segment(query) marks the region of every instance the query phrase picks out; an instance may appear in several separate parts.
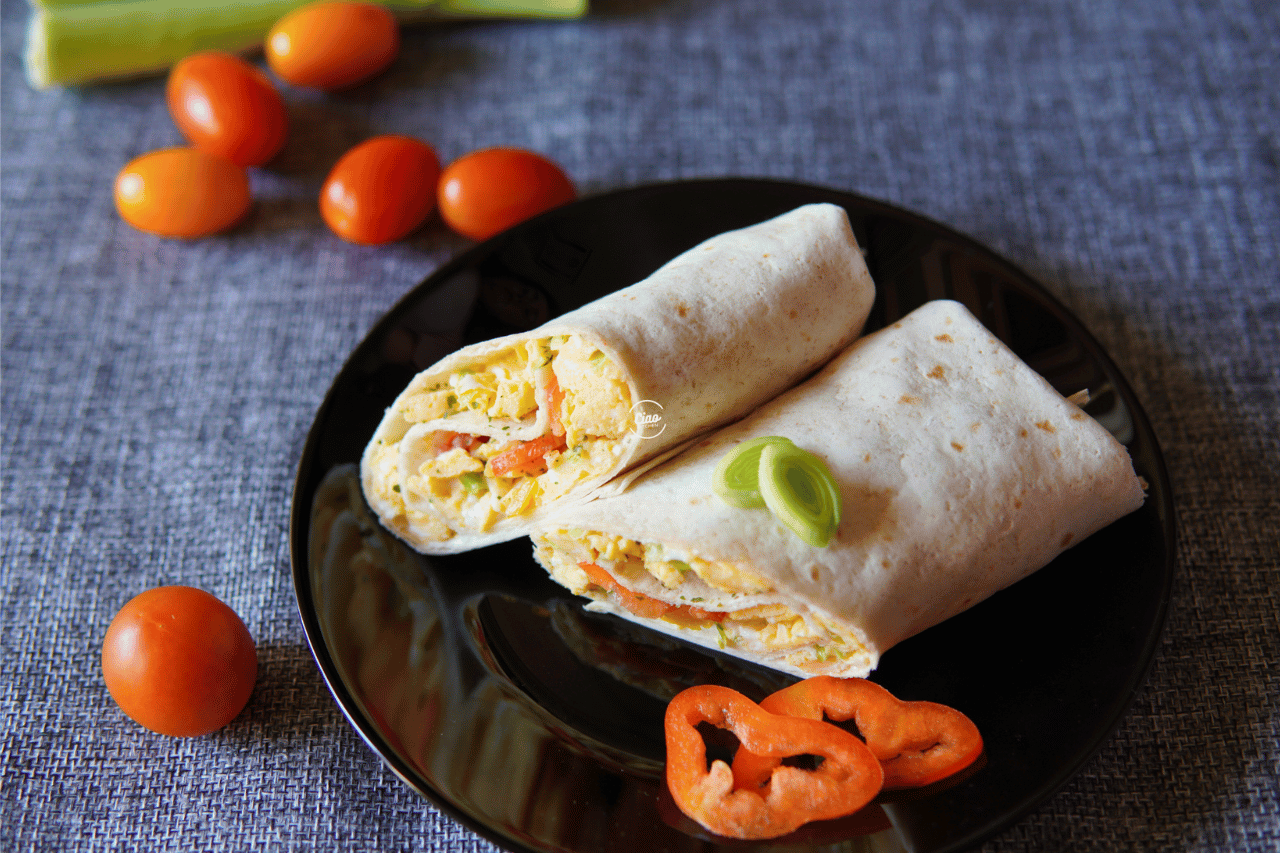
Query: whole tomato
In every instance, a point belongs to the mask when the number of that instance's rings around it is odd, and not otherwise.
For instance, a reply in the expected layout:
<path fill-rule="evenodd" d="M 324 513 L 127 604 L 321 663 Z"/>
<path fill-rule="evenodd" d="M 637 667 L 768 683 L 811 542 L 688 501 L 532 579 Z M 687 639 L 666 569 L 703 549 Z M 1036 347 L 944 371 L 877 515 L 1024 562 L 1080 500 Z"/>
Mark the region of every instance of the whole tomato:
<path fill-rule="evenodd" d="M 102 647 L 102 670 L 110 694 L 126 714 L 146 728 L 165 735 L 184 737 L 207 734 L 228 724 L 246 705 L 257 677 L 256 647 L 246 627 L 233 610 L 210 593 L 188 586 L 167 586 L 144 591 L 125 604 L 110 623 Z"/>
<path fill-rule="evenodd" d="M 265 44 L 265 52 L 269 66 L 282 79 L 297 86 L 327 90 L 338 90 L 352 86 L 373 76 L 387 67 L 397 56 L 400 44 L 399 26 L 391 12 L 379 5 L 355 2 L 317 2 L 303 6 L 280 19 L 269 32 Z"/>
<path fill-rule="evenodd" d="M 350 242 L 362 244 L 380 244 L 400 239 L 419 227 L 434 209 L 436 185 L 440 175 L 439 159 L 432 147 L 416 139 L 397 135 L 384 135 L 367 140 L 349 150 L 333 167 L 322 188 L 319 204 L 322 217 L 334 232 Z"/>
<path fill-rule="evenodd" d="M 221 156 L 241 166 L 260 166 L 272 159 L 284 145 L 288 129 L 287 113 L 283 100 L 265 73 L 242 58 L 226 53 L 211 51 L 194 54 L 180 61 L 172 68 L 167 82 L 166 93 L 169 110 L 179 130 L 196 147 Z"/>
<path fill-rule="evenodd" d="M 194 238 L 215 233 L 231 226 L 245 214 L 251 203 L 250 188 L 245 170 L 225 158 L 194 148 L 169 148 L 149 153 L 130 162 L 118 173 L 114 186 L 115 203 L 122 218 L 138 229 L 168 237 Z"/>
<path fill-rule="evenodd" d="M 513 148 L 490 148 L 472 152 L 451 163 L 440 176 L 438 200 L 441 216 L 447 225 L 458 233 L 476 240 L 483 240 L 535 215 L 576 199 L 576 190 L 561 168 L 548 159 L 534 152 Z"/>

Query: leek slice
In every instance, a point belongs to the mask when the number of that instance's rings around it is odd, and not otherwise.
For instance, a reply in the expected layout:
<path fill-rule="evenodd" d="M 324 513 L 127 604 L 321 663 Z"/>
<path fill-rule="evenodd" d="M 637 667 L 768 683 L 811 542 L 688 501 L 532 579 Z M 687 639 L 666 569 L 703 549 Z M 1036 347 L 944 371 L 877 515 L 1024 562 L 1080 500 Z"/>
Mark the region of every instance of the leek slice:
<path fill-rule="evenodd" d="M 271 27 L 286 14 L 305 4 L 304 0 L 66 0 L 33 0 L 24 58 L 28 81 L 35 89 L 163 72 L 183 57 L 205 49 L 241 53 L 259 48 Z M 391 9 L 403 21 L 464 17 L 518 17 L 575 18 L 587 12 L 587 0 L 373 0 Z"/>
<path fill-rule="evenodd" d="M 788 442 L 784 444 L 775 442 L 763 446 L 758 470 L 759 488 L 764 503 L 777 518 L 807 543 L 815 547 L 827 547 L 840 522 L 841 500 L 837 485 L 828 467 L 819 457 Z"/>
<path fill-rule="evenodd" d="M 794 446 L 789 439 L 779 436 L 764 436 L 744 442 L 720 460 L 713 474 L 713 491 L 729 505 L 740 508 L 757 508 L 766 506 L 758 485 L 761 455 L 764 448 L 771 444 L 779 443 Z"/>
<path fill-rule="evenodd" d="M 488 490 L 487 483 L 483 474 L 477 471 L 470 471 L 459 474 L 459 480 L 465 491 L 472 495 L 477 495 Z"/>

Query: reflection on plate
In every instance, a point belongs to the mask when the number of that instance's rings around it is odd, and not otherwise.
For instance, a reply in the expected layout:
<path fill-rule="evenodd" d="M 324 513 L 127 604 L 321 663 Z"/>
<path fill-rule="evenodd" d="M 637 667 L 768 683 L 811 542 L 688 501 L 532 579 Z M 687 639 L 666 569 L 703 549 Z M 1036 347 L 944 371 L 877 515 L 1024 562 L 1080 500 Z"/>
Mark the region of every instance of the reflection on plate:
<path fill-rule="evenodd" d="M 978 244 L 928 220 L 864 198 L 816 187 L 768 181 L 720 180 L 654 185 L 586 199 L 524 224 L 456 258 L 408 294 L 355 350 L 331 387 L 307 439 L 295 487 L 291 534 L 294 581 L 303 624 L 321 671 L 353 727 L 401 778 L 446 813 L 508 850 L 586 853 L 741 850 L 959 850 L 996 833 L 1042 802 L 1079 769 L 1117 724 L 1146 672 L 1163 624 L 1172 572 L 1174 523 L 1167 476 L 1153 434 L 1127 383 L 1090 335 L 1034 281 Z M 648 275 L 663 262 L 708 237 L 821 200 L 846 208 L 879 291 L 867 331 L 884 326 L 931 298 L 956 298 L 1063 393 L 1090 389 L 1088 411 L 1125 444 L 1150 488 L 1147 505 L 1064 554 L 1042 571 L 887 652 L 872 677 L 904 700 L 927 699 L 955 706 L 976 721 L 986 740 L 985 764 L 951 785 L 890 797 L 852 818 L 813 825 L 773 842 L 732 842 L 709 835 L 673 809 L 663 783 L 662 715 L 667 699 L 689 684 L 715 682 L 760 699 L 790 678 L 587 611 L 533 562 L 527 539 L 445 558 L 417 555 L 380 527 L 360 496 L 356 465 L 383 412 L 414 374 L 463 344 L 522 330 Z"/>

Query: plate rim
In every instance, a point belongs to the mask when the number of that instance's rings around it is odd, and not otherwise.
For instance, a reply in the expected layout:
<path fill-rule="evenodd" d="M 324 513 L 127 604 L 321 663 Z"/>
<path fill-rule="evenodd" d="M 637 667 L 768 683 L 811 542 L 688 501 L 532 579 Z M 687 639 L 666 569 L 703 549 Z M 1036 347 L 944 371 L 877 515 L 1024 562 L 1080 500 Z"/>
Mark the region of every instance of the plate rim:
<path fill-rule="evenodd" d="M 947 224 L 893 203 L 827 185 L 767 177 L 705 177 L 644 183 L 591 194 L 530 219 L 454 255 L 408 288 L 366 329 L 333 376 L 311 420 L 296 466 L 290 495 L 289 552 L 295 602 L 309 648 L 326 685 L 346 720 L 389 770 L 439 812 L 498 847 L 516 853 L 542 853 L 518 838 L 495 830 L 451 801 L 444 793 L 423 782 L 361 709 L 360 700 L 348 689 L 330 653 L 310 598 L 312 591 L 304 532 L 308 531 L 310 506 L 302 507 L 311 462 L 317 451 L 322 424 L 335 402 L 340 381 L 353 369 L 365 345 L 384 327 L 393 323 L 423 288 L 488 255 L 514 235 L 543 226 L 574 208 L 622 198 L 704 187 L 721 189 L 761 187 L 826 198 L 836 204 L 854 203 L 862 209 L 922 225 L 995 262 L 1054 309 L 1092 358 L 1119 380 L 1115 389 L 1129 410 L 1135 430 L 1141 433 L 1155 477 L 1147 493 L 1148 501 L 1156 500 L 1165 552 L 1154 616 L 1141 648 L 1141 665 L 1133 669 L 1124 695 L 1116 697 L 1114 710 L 1098 729 L 1098 736 L 1028 796 L 1023 805 L 995 818 L 944 848 L 948 851 L 963 850 L 994 837 L 1042 807 L 1089 763 L 1112 737 L 1148 681 L 1166 627 L 1177 563 L 1177 516 L 1168 469 L 1157 436 L 1128 379 L 1092 333 L 1066 305 L 1038 279 L 994 249 Z"/>

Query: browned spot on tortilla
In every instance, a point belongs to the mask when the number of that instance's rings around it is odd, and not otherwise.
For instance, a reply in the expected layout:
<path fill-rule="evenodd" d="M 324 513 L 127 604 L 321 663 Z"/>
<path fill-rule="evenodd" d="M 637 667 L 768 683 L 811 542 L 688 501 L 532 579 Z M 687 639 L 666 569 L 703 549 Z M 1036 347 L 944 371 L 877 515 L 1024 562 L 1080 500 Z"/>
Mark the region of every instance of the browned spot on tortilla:
<path fill-rule="evenodd" d="M 864 454 L 864 462 L 870 463 L 872 460 L 872 456 L 869 452 Z"/>
<path fill-rule="evenodd" d="M 810 567 L 810 576 L 812 581 L 816 582 L 820 580 L 820 571 L 818 566 L 815 565 Z"/>
<path fill-rule="evenodd" d="M 1022 502 L 1016 498 L 1013 502 L 1014 509 L 1022 509 Z"/>
<path fill-rule="evenodd" d="M 677 307 L 677 311 L 678 315 L 682 318 L 686 317 L 688 313 L 688 307 L 684 304 L 679 304 Z"/>
<path fill-rule="evenodd" d="M 945 370 L 942 365 L 937 365 L 927 374 L 929 378 L 941 380 L 945 380 Z"/>
<path fill-rule="evenodd" d="M 1071 414 L 1071 418 L 1078 421 L 1087 419 L 1089 416 L 1082 411 Z"/>
<path fill-rule="evenodd" d="M 964 451 L 964 445 L 961 444 L 955 441 L 951 441 L 951 445 L 955 450 L 960 451 Z"/>
<path fill-rule="evenodd" d="M 975 433 L 980 429 L 982 425 L 981 422 L 976 422 L 971 425 L 970 430 Z"/>
<path fill-rule="evenodd" d="M 885 568 L 891 568 L 891 562 L 887 559 L 882 559 L 882 566 Z"/>
<path fill-rule="evenodd" d="M 792 308 L 789 312 L 789 317 L 794 320 L 798 317 L 798 311 Z"/>
<path fill-rule="evenodd" d="M 897 322 L 893 324 L 892 328 L 897 329 L 902 328 L 902 324 L 901 322 Z"/>
<path fill-rule="evenodd" d="M 905 404 L 917 404 L 921 402 L 921 398 L 915 396 L 909 395 L 904 395 L 900 398 L 899 402 Z"/>
<path fill-rule="evenodd" d="M 1028 436 L 1028 431 L 1025 429 L 1020 429 L 1019 432 L 1019 436 L 1024 438 Z"/>
<path fill-rule="evenodd" d="M 935 336 L 935 340 L 945 343 L 951 343 L 955 341 L 948 333 L 943 333 Z"/>
<path fill-rule="evenodd" d="M 1055 433 L 1056 429 L 1049 421 L 1045 420 L 1045 421 L 1036 422 L 1035 426 L 1040 429 L 1048 433 Z"/>
<path fill-rule="evenodd" d="M 1063 538 L 1060 544 L 1061 547 L 1064 548 L 1068 547 L 1073 538 L 1073 533 L 1068 532 Z"/>

